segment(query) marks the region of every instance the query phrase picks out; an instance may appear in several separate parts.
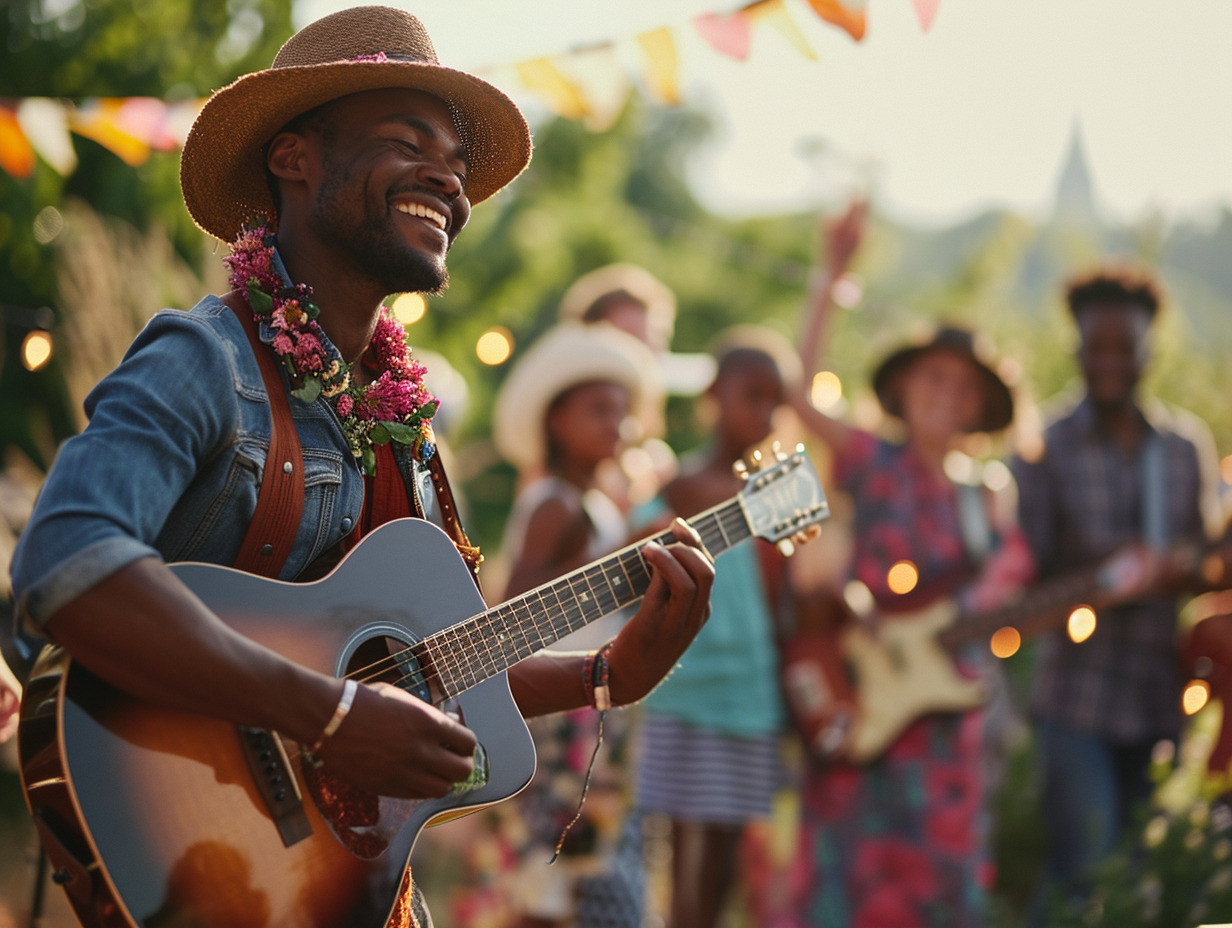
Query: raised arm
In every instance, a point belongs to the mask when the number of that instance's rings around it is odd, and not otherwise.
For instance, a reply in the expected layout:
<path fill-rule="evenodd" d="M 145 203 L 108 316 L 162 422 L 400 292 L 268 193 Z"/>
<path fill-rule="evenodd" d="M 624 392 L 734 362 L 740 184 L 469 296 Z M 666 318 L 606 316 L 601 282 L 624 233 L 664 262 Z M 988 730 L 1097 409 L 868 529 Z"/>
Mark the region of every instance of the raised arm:
<path fill-rule="evenodd" d="M 822 250 L 810 279 L 809 289 L 802 310 L 800 349 L 804 377 L 801 386 L 791 397 L 791 403 L 805 427 L 837 452 L 845 450 L 851 439 L 851 428 L 841 421 L 815 408 L 809 400 L 809 387 L 828 349 L 831 323 L 835 306 L 834 293 L 835 285 L 847 270 L 863 236 L 867 205 L 862 199 L 855 199 L 844 214 L 836 219 L 823 218 L 819 225 Z"/>

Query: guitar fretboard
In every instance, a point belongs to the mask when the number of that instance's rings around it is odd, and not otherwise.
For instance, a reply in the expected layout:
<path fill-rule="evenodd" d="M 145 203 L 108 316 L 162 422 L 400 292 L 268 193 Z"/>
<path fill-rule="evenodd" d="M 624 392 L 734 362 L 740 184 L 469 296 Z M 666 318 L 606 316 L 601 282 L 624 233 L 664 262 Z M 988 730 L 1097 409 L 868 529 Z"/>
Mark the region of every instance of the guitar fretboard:
<path fill-rule="evenodd" d="M 640 599 L 649 587 L 650 571 L 641 553 L 642 541 L 424 639 L 412 648 L 420 664 L 436 682 L 443 698 L 452 698 L 573 632 Z M 730 500 L 689 520 L 713 557 L 751 536 L 751 528 L 738 499 Z M 675 539 L 668 530 L 652 538 L 665 546 Z"/>

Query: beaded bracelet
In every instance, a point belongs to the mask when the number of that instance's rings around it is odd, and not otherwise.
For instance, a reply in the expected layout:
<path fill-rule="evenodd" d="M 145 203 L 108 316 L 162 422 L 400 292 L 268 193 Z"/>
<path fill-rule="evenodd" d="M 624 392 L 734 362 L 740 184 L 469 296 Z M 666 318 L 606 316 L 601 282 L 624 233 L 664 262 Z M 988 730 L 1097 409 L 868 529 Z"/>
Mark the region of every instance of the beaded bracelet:
<path fill-rule="evenodd" d="M 351 709 L 358 687 L 356 680 L 348 679 L 344 681 L 344 687 L 339 701 L 331 718 L 324 728 L 320 736 L 310 749 L 313 754 L 318 753 L 326 741 L 336 732 Z"/>

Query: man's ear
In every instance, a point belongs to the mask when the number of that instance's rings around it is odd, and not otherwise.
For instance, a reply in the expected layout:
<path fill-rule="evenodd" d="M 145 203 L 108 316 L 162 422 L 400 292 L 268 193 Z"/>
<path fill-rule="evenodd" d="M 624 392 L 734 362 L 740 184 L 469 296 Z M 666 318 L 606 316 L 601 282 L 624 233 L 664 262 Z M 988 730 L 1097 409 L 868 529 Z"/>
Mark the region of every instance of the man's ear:
<path fill-rule="evenodd" d="M 272 139 L 268 145 L 266 158 L 269 171 L 277 178 L 292 181 L 305 179 L 306 155 L 306 139 L 303 135 L 293 132 L 281 132 Z"/>

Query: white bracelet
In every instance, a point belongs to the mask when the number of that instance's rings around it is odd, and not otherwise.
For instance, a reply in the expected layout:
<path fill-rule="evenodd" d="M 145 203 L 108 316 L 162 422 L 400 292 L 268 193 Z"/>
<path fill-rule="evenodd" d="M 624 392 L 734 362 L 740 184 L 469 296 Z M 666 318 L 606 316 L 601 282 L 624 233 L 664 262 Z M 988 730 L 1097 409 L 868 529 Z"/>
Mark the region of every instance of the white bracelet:
<path fill-rule="evenodd" d="M 351 709 L 358 687 L 356 681 L 347 678 L 344 683 L 344 688 L 342 694 L 333 714 L 318 739 L 309 750 L 314 754 L 318 752 L 326 741 L 336 732 Z"/>

